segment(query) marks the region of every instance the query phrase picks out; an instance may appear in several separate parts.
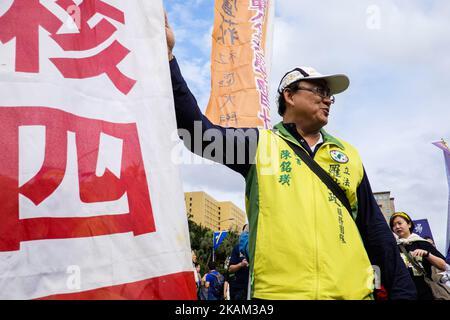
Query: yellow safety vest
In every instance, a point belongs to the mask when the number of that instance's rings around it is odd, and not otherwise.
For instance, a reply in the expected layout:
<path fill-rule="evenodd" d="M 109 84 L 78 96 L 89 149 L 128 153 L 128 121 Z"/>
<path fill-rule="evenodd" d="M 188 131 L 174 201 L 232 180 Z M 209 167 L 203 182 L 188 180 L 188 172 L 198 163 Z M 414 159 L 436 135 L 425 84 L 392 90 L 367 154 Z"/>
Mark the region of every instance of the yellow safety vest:
<path fill-rule="evenodd" d="M 255 163 L 246 178 L 246 207 L 249 219 L 249 242 L 251 285 L 251 297 L 265 299 L 371 299 L 373 290 L 373 270 L 355 222 L 357 211 L 357 203 L 356 190 L 363 177 L 363 166 L 356 149 L 349 144 L 333 137 L 322 130 L 324 142 L 314 156 L 315 161 L 333 177 L 345 191 L 352 207 L 352 214 L 348 211 L 324 184 L 294 152 L 284 140 L 288 140 L 300 146 L 298 142 L 280 123 L 272 130 L 260 130 Z"/>

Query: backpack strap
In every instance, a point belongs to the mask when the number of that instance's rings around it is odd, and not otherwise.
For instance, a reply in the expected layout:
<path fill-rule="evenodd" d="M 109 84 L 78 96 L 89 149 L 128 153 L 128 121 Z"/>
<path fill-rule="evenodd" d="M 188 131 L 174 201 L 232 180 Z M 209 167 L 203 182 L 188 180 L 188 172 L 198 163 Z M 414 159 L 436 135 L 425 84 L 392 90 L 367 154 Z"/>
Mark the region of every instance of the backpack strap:
<path fill-rule="evenodd" d="M 404 246 L 400 244 L 399 247 L 402 253 L 407 257 L 408 261 L 412 264 L 414 268 L 421 272 L 424 276 L 426 275 L 426 271 L 424 269 L 411 255 L 406 249 Z"/>
<path fill-rule="evenodd" d="M 216 281 L 219 285 L 220 283 L 220 281 L 219 274 L 215 274 L 211 272 L 212 273 L 208 273 L 212 275 L 216 278 Z"/>

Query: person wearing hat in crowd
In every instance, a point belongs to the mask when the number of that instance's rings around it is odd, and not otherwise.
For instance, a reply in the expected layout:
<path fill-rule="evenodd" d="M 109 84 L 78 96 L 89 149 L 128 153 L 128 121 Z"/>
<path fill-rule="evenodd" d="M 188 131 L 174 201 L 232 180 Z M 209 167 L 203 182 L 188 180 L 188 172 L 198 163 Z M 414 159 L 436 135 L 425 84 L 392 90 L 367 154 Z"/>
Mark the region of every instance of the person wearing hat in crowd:
<path fill-rule="evenodd" d="M 419 300 L 433 300 L 432 291 L 425 281 L 424 277 L 429 277 L 431 280 L 432 270 L 432 265 L 441 271 L 446 271 L 446 265 L 444 256 L 428 241 L 413 233 L 414 227 L 414 223 L 409 215 L 404 212 L 396 212 L 391 217 L 389 223 L 392 230 L 398 237 L 397 244 L 405 248 L 405 253 L 400 253 L 403 259 L 413 280 L 417 290 Z M 417 268 L 411 259 L 413 259 L 419 264 L 421 268 Z M 424 275 L 420 269 L 424 270 L 426 274 Z"/>
<path fill-rule="evenodd" d="M 281 80 L 279 87 L 278 112 L 284 119 L 271 130 L 255 128 L 226 128 L 213 124 L 201 112 L 182 75 L 172 51 L 176 42 L 166 16 L 166 32 L 176 118 L 180 136 L 184 137 L 187 130 L 192 138 L 184 141 L 189 149 L 199 155 L 223 164 L 246 178 L 246 208 L 249 221 L 249 253 L 250 299 L 374 299 L 373 281 L 374 275 L 372 264 L 381 269 L 381 281 L 390 299 L 416 299 L 415 287 L 400 256 L 395 240 L 373 196 L 368 179 L 357 151 L 352 145 L 327 133 L 323 128 L 328 122 L 335 95 L 345 91 L 349 85 L 349 78 L 343 74 L 323 75 L 309 67 L 296 68 L 286 73 Z M 339 183 L 350 203 L 351 209 L 347 209 L 317 176 L 297 155 L 288 142 L 301 148 Z M 219 138 L 192 144 L 197 128 L 201 129 L 201 135 L 208 134 Z M 207 154 L 206 149 L 213 143 L 222 146 Z"/>

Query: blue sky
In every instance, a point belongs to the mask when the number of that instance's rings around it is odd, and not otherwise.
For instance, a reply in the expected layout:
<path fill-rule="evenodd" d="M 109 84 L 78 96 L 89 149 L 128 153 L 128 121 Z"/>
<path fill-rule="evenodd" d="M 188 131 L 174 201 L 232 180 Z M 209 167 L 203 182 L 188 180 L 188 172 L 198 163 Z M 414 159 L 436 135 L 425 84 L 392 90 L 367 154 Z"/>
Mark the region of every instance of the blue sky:
<path fill-rule="evenodd" d="M 271 74 L 272 116 L 274 123 L 282 119 L 276 114 L 275 93 L 280 77 L 288 70 L 297 66 L 312 66 L 322 73 L 346 73 L 351 79 L 350 89 L 336 97 L 336 104 L 332 107 L 329 124 L 326 128 L 329 132 L 355 145 L 359 150 L 374 191 L 391 191 L 397 210 L 407 212 L 415 219 L 428 218 L 439 249 L 444 252 L 447 217 L 448 190 L 442 152 L 430 143 L 443 138 L 450 142 L 450 109 L 447 103 L 450 79 L 450 2 L 445 0 L 426 1 L 414 0 L 355 0 L 335 1 L 277 0 L 274 24 L 272 70 Z M 175 53 L 188 83 L 203 111 L 208 101 L 210 86 L 210 43 L 214 9 L 212 0 L 168 0 L 164 2 L 177 38 Z M 185 191 L 206 190 L 218 200 L 232 200 L 244 209 L 244 179 L 228 169 L 218 165 L 185 165 L 181 167 Z"/>

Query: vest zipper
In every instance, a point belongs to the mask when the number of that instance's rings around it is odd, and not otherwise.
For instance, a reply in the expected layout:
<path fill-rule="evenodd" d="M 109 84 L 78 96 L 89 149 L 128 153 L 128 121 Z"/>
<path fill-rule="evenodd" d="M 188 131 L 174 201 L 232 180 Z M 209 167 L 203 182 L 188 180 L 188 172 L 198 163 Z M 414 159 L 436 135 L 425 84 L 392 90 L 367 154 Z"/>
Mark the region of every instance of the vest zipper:
<path fill-rule="evenodd" d="M 319 274 L 320 269 L 319 264 L 318 239 L 317 222 L 317 206 L 315 205 L 314 207 L 314 217 L 315 239 L 315 268 L 316 274 L 315 295 L 315 300 L 319 300 L 319 281 L 320 283 Z M 291 139 L 287 139 L 284 137 L 278 134 L 278 136 L 284 140 L 287 140 L 291 142 L 296 144 L 303 149 L 309 154 L 301 144 L 297 142 L 292 141 Z M 312 157 L 314 160 L 314 157 L 317 153 L 325 144 L 324 142 L 315 153 L 314 151 L 313 157 Z M 315 195 L 316 193 L 314 189 L 313 195 L 314 197 L 313 201 L 316 205 L 316 197 Z"/>
<path fill-rule="evenodd" d="M 315 300 L 318 300 L 320 296 L 319 292 L 320 282 L 320 269 L 319 252 L 318 241 L 317 216 L 318 208 L 317 210 L 316 193 L 316 189 L 313 193 L 314 199 L 315 208 L 314 217 L 315 239 L 315 268 L 316 273 L 315 294 Z M 319 147 L 313 154 L 312 158 L 314 159 L 317 153 L 324 147 L 330 145 L 336 145 L 331 142 L 323 142 Z M 309 154 L 301 144 L 297 141 L 285 138 L 279 134 L 277 135 L 281 138 L 296 144 L 304 150 Z"/>
<path fill-rule="evenodd" d="M 314 201 L 314 217 L 315 239 L 315 249 L 316 271 L 316 281 L 315 296 L 315 300 L 319 300 L 319 294 L 320 278 L 319 273 L 320 275 L 319 254 L 318 242 L 317 215 L 318 210 L 317 207 L 316 196 L 316 192 L 315 183 L 314 185 L 314 191 L 313 193 L 314 197 L 313 201 Z M 323 144 L 315 151 L 313 151 L 312 160 L 315 156 L 319 151 Z"/>
<path fill-rule="evenodd" d="M 315 300 L 319 300 L 319 281 L 320 283 L 319 276 L 320 271 L 319 262 L 318 241 L 317 217 L 317 210 L 316 199 L 315 184 L 314 186 L 314 193 L 313 191 L 314 198 L 313 200 L 315 205 L 314 206 L 314 218 L 315 238 L 315 253 L 316 275 L 315 296 Z"/>

